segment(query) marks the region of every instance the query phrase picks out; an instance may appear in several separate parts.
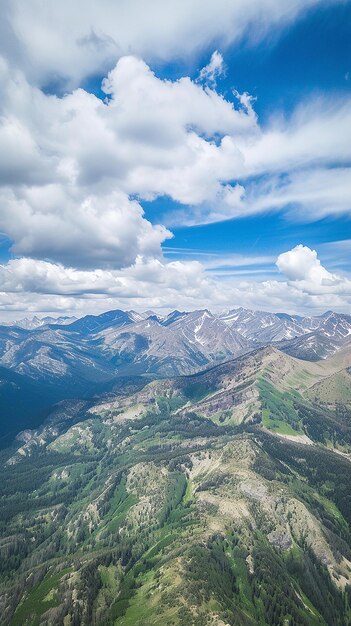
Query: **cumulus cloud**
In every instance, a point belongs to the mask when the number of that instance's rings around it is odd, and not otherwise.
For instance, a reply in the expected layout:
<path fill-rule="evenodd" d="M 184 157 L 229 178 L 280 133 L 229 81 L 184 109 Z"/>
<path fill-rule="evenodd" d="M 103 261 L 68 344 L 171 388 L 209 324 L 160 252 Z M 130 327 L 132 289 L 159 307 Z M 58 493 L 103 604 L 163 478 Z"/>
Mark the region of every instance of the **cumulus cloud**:
<path fill-rule="evenodd" d="M 4 86 L 1 104 L 0 151 L 0 227 L 13 241 L 14 253 L 80 266 L 121 266 L 131 264 L 138 255 L 159 255 L 161 243 L 171 235 L 164 226 L 151 225 L 144 217 L 140 204 L 129 198 L 149 199 L 165 194 L 188 207 L 164 218 L 169 225 L 209 223 L 288 206 L 296 212 L 303 206 L 303 219 L 350 211 L 350 169 L 344 165 L 351 157 L 351 149 L 347 131 L 351 124 L 350 104 L 340 100 L 332 105 L 300 107 L 290 120 L 270 123 L 265 129 L 259 126 L 250 95 L 236 93 L 232 102 L 225 99 L 213 89 L 205 88 L 186 77 L 173 81 L 159 79 L 142 60 L 129 56 L 121 59 L 103 82 L 103 88 L 108 98 L 105 102 L 83 89 L 77 89 L 61 98 L 44 94 L 40 89 L 30 86 L 21 72 L 12 72 L 4 61 L 0 65 L 0 72 Z"/>
<path fill-rule="evenodd" d="M 133 307 L 141 309 L 151 306 L 165 308 L 183 305 L 192 308 L 212 297 L 217 301 L 222 299 L 220 287 L 207 276 L 202 265 L 196 261 L 180 261 L 166 262 L 161 260 L 138 257 L 132 266 L 118 270 L 79 270 L 50 262 L 25 258 L 11 260 L 0 267 L 0 310 L 61 310 L 61 306 L 64 302 L 68 311 L 96 311 L 100 309 L 123 307 L 128 308 Z"/>
<path fill-rule="evenodd" d="M 165 227 L 150 224 L 145 218 L 140 204 L 130 196 L 147 199 L 166 194 L 179 202 L 196 204 L 225 196 L 228 191 L 221 178 L 231 177 L 241 158 L 234 145 L 228 145 L 227 136 L 254 135 L 257 131 L 257 119 L 250 107 L 238 108 L 214 91 L 201 87 L 186 77 L 174 82 L 158 79 L 144 62 L 134 57 L 123 57 L 103 82 L 103 89 L 109 97 L 106 102 L 80 88 L 61 98 L 46 95 L 38 89 L 31 87 L 21 73 L 12 74 L 4 62 L 0 68 L 5 85 L 2 109 L 0 176 L 0 228 L 13 240 L 13 252 L 37 258 L 45 258 L 82 267 L 108 265 L 119 267 L 133 262 L 138 254 L 145 256 L 160 255 L 160 244 L 172 235 Z M 213 141 L 214 135 L 224 137 L 218 144 Z"/>
<path fill-rule="evenodd" d="M 317 256 L 317 252 L 306 246 L 299 244 L 290 251 L 280 254 L 276 263 L 278 270 L 285 274 L 288 279 L 293 281 L 308 280 L 318 284 L 329 283 L 333 280 L 333 275 L 331 274 L 322 266 L 320 261 Z"/>
<path fill-rule="evenodd" d="M 147 260 L 141 257 L 137 257 L 136 262 L 128 268 L 117 270 L 81 270 L 45 261 L 26 258 L 10 260 L 6 265 L 0 265 L 0 290 L 14 293 L 29 292 L 44 294 L 64 295 L 68 296 L 103 295 L 122 298 L 150 297 L 150 287 L 161 293 L 164 289 L 172 290 L 176 293 L 182 293 L 185 297 L 189 292 L 193 297 L 197 289 L 204 286 L 205 277 L 203 267 L 196 261 L 175 261 L 167 263 L 157 259 Z"/>
<path fill-rule="evenodd" d="M 318 258 L 316 251 L 300 244 L 291 250 L 279 255 L 276 264 L 279 269 L 297 289 L 311 295 L 333 294 L 344 296 L 351 296 L 351 281 L 347 278 L 331 273 L 323 266 Z"/>
<path fill-rule="evenodd" d="M 211 223 L 284 208 L 288 208 L 292 217 L 302 222 L 315 220 L 331 215 L 351 214 L 351 145 L 349 139 L 351 127 L 351 99 L 325 98 L 320 97 L 307 104 L 301 104 L 288 120 L 275 113 L 264 127 L 257 124 L 255 132 L 224 136 L 221 145 L 229 161 L 235 152 L 239 156 L 227 178 L 229 183 L 222 185 L 214 200 L 209 195 L 207 201 L 194 206 L 191 210 L 167 215 L 166 220 L 169 225 Z M 238 96 L 253 116 L 253 102 L 246 93 Z M 236 181 L 231 183 L 230 177 Z"/>
<path fill-rule="evenodd" d="M 174 308 L 193 309 L 210 305 L 213 310 L 243 306 L 268 310 L 283 310 L 293 313 L 304 311 L 319 312 L 332 307 L 347 311 L 351 304 L 351 279 L 331 273 L 321 264 L 316 252 L 303 245 L 298 246 L 278 256 L 276 263 L 279 270 L 284 276 L 282 280 L 265 280 L 261 282 L 246 280 L 232 274 L 226 277 L 215 272 L 207 272 L 204 264 L 197 261 L 167 261 L 160 259 L 146 259 L 139 256 L 131 267 L 118 269 L 79 270 L 50 262 L 28 258 L 14 259 L 0 266 L 0 310 L 5 311 L 57 311 L 66 310 L 72 313 L 98 312 L 111 308 L 134 308 L 141 310 L 149 307 L 165 310 Z M 271 260 L 263 257 L 261 263 Z M 255 263 L 260 263 L 259 259 L 255 258 Z M 234 261 L 240 264 L 243 260 Z"/>
<path fill-rule="evenodd" d="M 130 265 L 139 254 L 149 258 L 162 256 L 161 243 L 173 236 L 163 225 L 153 225 L 145 219 L 143 210 L 139 203 L 131 200 L 122 192 L 101 193 L 97 195 L 84 193 L 84 189 L 74 189 L 58 184 L 53 184 L 40 187 L 21 188 L 16 192 L 6 189 L 0 195 L 0 226 L 14 242 L 12 250 L 15 254 L 61 261 L 79 267 L 121 267 Z"/>
<path fill-rule="evenodd" d="M 36 84 L 53 83 L 74 86 L 84 77 L 110 69 L 119 57 L 131 53 L 145 57 L 150 61 L 157 59 L 167 60 L 177 57 L 186 57 L 206 46 L 212 41 L 221 41 L 224 46 L 239 40 L 245 34 L 246 38 L 255 41 L 262 39 L 270 30 L 284 27 L 313 6 L 335 3 L 339 0 L 277 0 L 238 0 L 230 3 L 226 0 L 181 0 L 148 0 L 147 4 L 141 0 L 128 0 L 128 11 L 124 2 L 112 0 L 77 0 L 73 3 L 69 0 L 48 0 L 44 3 L 40 0 L 2 0 L 2 13 L 0 45 L 4 47 L 13 64 L 19 64 Z"/>

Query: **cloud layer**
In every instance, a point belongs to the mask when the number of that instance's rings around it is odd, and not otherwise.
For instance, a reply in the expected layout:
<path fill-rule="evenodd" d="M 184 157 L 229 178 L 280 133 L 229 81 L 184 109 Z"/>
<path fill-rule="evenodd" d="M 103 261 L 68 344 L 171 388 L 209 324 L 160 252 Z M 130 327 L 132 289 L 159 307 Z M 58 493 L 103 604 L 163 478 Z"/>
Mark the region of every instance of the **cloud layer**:
<path fill-rule="evenodd" d="M 289 120 L 273 119 L 267 127 L 260 126 L 249 95 L 234 94 L 231 102 L 212 89 L 185 78 L 173 82 L 159 79 L 142 60 L 129 56 L 120 59 L 102 84 L 107 97 L 105 102 L 83 89 L 77 89 L 61 98 L 48 95 L 29 84 L 21 72 L 12 73 L 4 61 L 0 69 L 5 87 L 1 104 L 0 153 L 0 227 L 13 242 L 14 254 L 48 259 L 80 267 L 122 267 L 133 263 L 139 254 L 146 257 L 161 256 L 161 244 L 172 235 L 163 225 L 151 225 L 145 218 L 139 201 L 165 195 L 187 207 L 163 218 L 170 225 L 209 223 L 288 207 L 292 213 L 309 220 L 329 215 L 350 212 L 351 170 L 345 165 L 351 161 L 351 147 L 348 131 L 351 127 L 351 100 L 321 101 L 300 107 Z"/>
<path fill-rule="evenodd" d="M 75 85 L 84 77 L 105 71 L 112 67 L 120 56 L 132 53 L 152 61 L 186 57 L 197 52 L 215 40 L 225 46 L 239 40 L 245 35 L 246 39 L 256 42 L 264 37 L 270 31 L 282 28 L 312 7 L 320 5 L 337 4 L 338 0 L 240 0 L 234 2 L 205 0 L 147 0 L 128 0 L 128 4 L 120 0 L 74 0 L 47 1 L 35 0 L 2 0 L 2 17 L 0 35 L 1 45 L 13 64 L 21 66 L 31 81 L 41 85 L 54 82 L 68 86 Z"/>
<path fill-rule="evenodd" d="M 0 265 L 0 282 L 1 286 L 0 305 L 4 311 L 26 310 L 31 311 L 68 311 L 82 314 L 94 311 L 98 312 L 110 308 L 135 308 L 142 310 L 150 307 L 165 310 L 174 308 L 187 309 L 206 307 L 210 303 L 213 310 L 243 306 L 268 310 L 284 310 L 293 313 L 303 310 L 321 312 L 332 307 L 347 311 L 351 304 L 351 279 L 331 273 L 321 265 L 317 252 L 299 244 L 293 249 L 278 256 L 277 266 L 282 275 L 282 280 L 265 280 L 259 283 L 230 277 L 222 279 L 207 274 L 203 265 L 197 261 L 181 261 L 167 262 L 155 259 L 146 261 L 139 256 L 132 267 L 118 270 L 79 270 L 48 262 L 25 258 L 12 260 L 5 265 Z"/>
<path fill-rule="evenodd" d="M 314 97 L 284 118 L 277 110 L 263 126 L 256 114 L 254 99 L 247 93 L 221 93 L 219 86 L 225 71 L 225 57 L 217 50 L 243 38 L 250 44 L 278 31 L 314 6 L 335 3 L 339 0 L 261 0 L 168 2 L 149 0 L 147 12 L 141 0 L 129 0 L 127 12 L 123 2 L 110 0 L 69 2 L 2 0 L 3 18 L 0 28 L 0 214 L 0 232 L 10 240 L 12 259 L 0 267 L 0 307 L 4 310 L 89 310 L 116 306 L 193 308 L 211 302 L 214 307 L 244 305 L 295 310 L 329 307 L 345 309 L 350 303 L 350 281 L 323 268 L 315 252 L 302 245 L 283 253 L 277 258 L 278 279 L 255 283 L 227 277 L 198 261 L 167 261 L 161 248 L 172 235 L 172 227 L 206 224 L 283 209 L 292 220 L 307 221 L 350 213 L 351 181 L 351 97 Z M 212 40 L 214 52 L 193 81 L 187 75 L 177 80 L 160 79 L 152 69 L 154 61 L 195 57 Z M 152 223 L 145 215 L 142 204 L 163 196 L 173 199 L 179 208 Z M 106 75 L 101 86 L 104 100 L 81 86 L 86 78 L 97 73 Z"/>

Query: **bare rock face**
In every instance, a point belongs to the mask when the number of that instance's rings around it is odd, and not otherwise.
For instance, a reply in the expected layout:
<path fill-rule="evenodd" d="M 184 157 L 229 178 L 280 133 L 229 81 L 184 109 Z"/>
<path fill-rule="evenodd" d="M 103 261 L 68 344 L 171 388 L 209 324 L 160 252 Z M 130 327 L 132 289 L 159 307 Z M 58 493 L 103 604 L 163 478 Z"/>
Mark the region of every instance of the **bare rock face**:
<path fill-rule="evenodd" d="M 290 534 L 286 532 L 273 531 L 267 535 L 268 540 L 272 545 L 280 550 L 287 550 L 291 548 L 293 542 Z"/>
<path fill-rule="evenodd" d="M 32 439 L 35 435 L 35 431 L 27 429 L 27 430 L 22 431 L 16 436 L 16 440 L 20 441 L 18 442 L 26 443 Z"/>
<path fill-rule="evenodd" d="M 340 314 L 329 311 L 320 316 L 310 317 L 304 317 L 279 313 L 270 313 L 239 308 L 224 313 L 219 317 L 232 328 L 249 341 L 257 342 L 261 344 L 276 342 L 279 347 L 291 355 L 308 360 L 316 360 L 327 357 L 333 354 L 350 340 L 351 332 L 351 315 Z"/>

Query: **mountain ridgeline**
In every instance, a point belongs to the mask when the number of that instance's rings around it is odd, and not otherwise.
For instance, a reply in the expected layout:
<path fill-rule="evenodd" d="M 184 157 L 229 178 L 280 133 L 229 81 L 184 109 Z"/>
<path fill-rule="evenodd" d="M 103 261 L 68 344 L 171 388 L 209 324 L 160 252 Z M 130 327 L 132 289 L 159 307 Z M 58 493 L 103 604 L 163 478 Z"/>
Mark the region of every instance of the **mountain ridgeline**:
<path fill-rule="evenodd" d="M 89 315 L 79 319 L 59 318 L 55 324 L 52 318 L 24 320 L 14 324 L 0 326 L 0 365 L 37 380 L 53 380 L 56 387 L 60 379 L 74 378 L 74 385 L 81 389 L 92 384 L 110 380 L 117 374 L 156 374 L 164 377 L 191 373 L 216 362 L 237 356 L 259 346 L 274 344 L 291 355 L 310 360 L 317 360 L 333 354 L 351 338 L 351 316 L 329 312 L 317 317 L 301 317 L 237 309 L 217 316 L 207 310 L 184 312 L 173 311 L 169 315 L 161 317 L 149 312 L 142 314 L 131 311 L 110 311 L 97 316 Z"/>
<path fill-rule="evenodd" d="M 0 623 L 9 626 L 351 626 L 351 316 L 330 313 L 311 318 L 237 310 L 219 316 L 203 310 L 190 313 L 174 312 L 165 317 L 119 311 L 56 323 L 25 323 L 1 328 L 1 401 L 14 411 L 11 426 L 4 410 L 2 428 L 7 437 L 0 455 Z"/>
<path fill-rule="evenodd" d="M 351 341 L 351 316 L 329 312 L 317 317 L 302 317 L 245 310 L 240 308 L 216 316 L 207 310 L 188 312 L 174 311 L 163 317 L 150 312 L 142 314 L 131 311 L 110 311 L 97 316 L 89 315 L 79 319 L 65 317 L 61 318 L 25 319 L 11 325 L 0 326 L 0 389 L 0 401 L 4 414 L 8 413 L 11 425 L 4 419 L 0 425 L 0 447 L 8 444 L 15 430 L 39 425 L 55 402 L 76 397 L 91 397 L 121 385 L 121 377 L 167 377 L 190 374 L 215 364 L 249 352 L 257 347 L 271 344 L 291 355 L 308 361 L 329 357 Z M 27 403 L 27 411 L 21 408 L 28 394 L 33 400 Z"/>

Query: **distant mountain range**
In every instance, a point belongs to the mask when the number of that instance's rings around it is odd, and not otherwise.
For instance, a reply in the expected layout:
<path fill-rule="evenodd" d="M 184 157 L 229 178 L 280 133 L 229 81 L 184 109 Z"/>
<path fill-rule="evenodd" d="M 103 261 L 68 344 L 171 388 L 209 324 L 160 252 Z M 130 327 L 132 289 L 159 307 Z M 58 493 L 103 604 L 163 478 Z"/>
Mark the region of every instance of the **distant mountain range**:
<path fill-rule="evenodd" d="M 88 315 L 79 319 L 70 318 L 22 320 L 14 325 L 0 325 L 0 365 L 35 379 L 45 379 L 57 382 L 61 378 L 74 380 L 76 388 L 83 388 L 88 384 L 105 382 L 120 374 L 151 374 L 161 376 L 169 376 L 192 373 L 210 364 L 232 358 L 261 346 L 273 344 L 289 354 L 307 360 L 317 360 L 332 355 L 351 339 L 351 316 L 330 311 L 320 316 L 312 317 L 293 316 L 281 313 L 269 313 L 238 308 L 216 315 L 207 310 L 187 312 L 174 311 L 165 316 L 160 316 L 152 312 L 141 314 L 131 311 L 113 310 L 97 316 Z"/>
<path fill-rule="evenodd" d="M 121 377 L 145 377 L 151 379 L 193 374 L 215 364 L 227 361 L 261 347 L 272 345 L 292 356 L 311 361 L 327 358 L 351 342 L 351 316 L 330 312 L 314 317 L 293 316 L 281 313 L 269 313 L 238 308 L 216 315 L 206 309 L 189 312 L 174 311 L 162 317 L 151 311 L 141 314 L 134 311 L 113 310 L 99 315 L 88 315 L 79 319 L 65 317 L 22 320 L 12 325 L 0 325 L 0 405 L 2 412 L 24 428 L 41 423 L 43 414 L 56 402 L 70 398 L 89 398 L 119 386 Z M 7 419 L 0 423 L 0 438 L 16 429 L 15 425 L 9 428 Z M 22 412 L 26 395 L 34 398 Z"/>
<path fill-rule="evenodd" d="M 69 324 L 76 320 L 77 318 L 73 316 L 63 316 L 56 318 L 48 316 L 41 318 L 35 316 L 32 318 L 25 318 L 18 320 L 14 322 L 3 322 L 2 325 L 11 326 L 15 326 L 29 330 L 32 330 L 53 323 L 62 325 Z"/>

